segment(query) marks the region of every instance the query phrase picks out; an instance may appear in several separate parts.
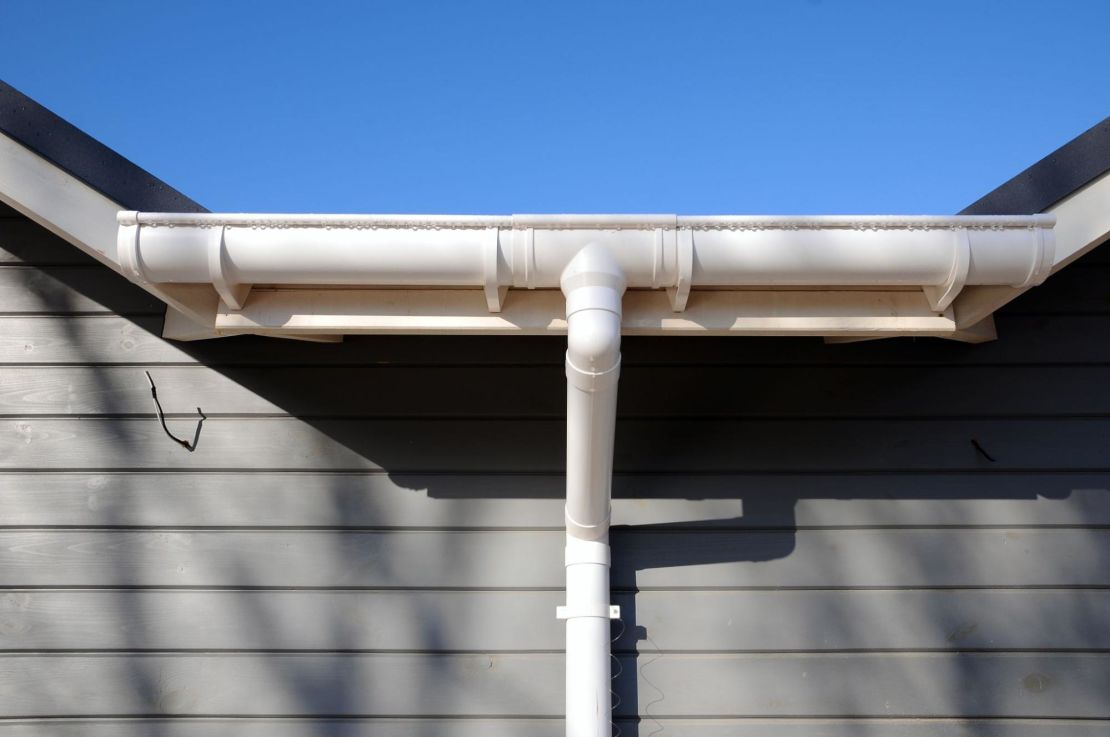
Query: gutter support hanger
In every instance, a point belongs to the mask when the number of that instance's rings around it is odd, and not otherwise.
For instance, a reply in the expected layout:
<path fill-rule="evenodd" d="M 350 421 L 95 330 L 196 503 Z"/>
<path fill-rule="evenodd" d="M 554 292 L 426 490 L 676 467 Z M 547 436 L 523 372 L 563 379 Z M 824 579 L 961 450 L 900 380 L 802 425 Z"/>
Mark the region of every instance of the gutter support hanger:
<path fill-rule="evenodd" d="M 226 225 L 210 229 L 209 236 L 208 255 L 209 277 L 214 288 L 224 303 L 232 309 L 241 310 L 245 306 L 246 300 L 252 288 L 251 284 L 233 284 L 227 274 L 227 266 L 228 258 L 225 241 Z"/>
<path fill-rule="evenodd" d="M 500 230 L 493 227 L 487 233 L 483 256 L 484 278 L 484 289 L 487 307 L 491 313 L 499 313 L 503 306 L 508 290 L 508 286 L 502 284 L 502 262 L 499 238 Z"/>
<path fill-rule="evenodd" d="M 674 254 L 677 273 L 672 286 L 667 286 L 667 292 L 671 302 L 672 310 L 677 313 L 685 312 L 692 284 L 693 270 L 694 238 L 692 229 L 684 229 L 676 232 Z"/>

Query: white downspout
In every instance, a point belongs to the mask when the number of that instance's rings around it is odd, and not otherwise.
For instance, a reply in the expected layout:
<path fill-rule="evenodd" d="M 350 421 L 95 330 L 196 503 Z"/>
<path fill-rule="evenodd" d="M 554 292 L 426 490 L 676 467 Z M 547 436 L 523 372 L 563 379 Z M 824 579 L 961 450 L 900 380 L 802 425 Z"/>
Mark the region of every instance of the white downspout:
<path fill-rule="evenodd" d="M 603 247 L 592 243 L 580 251 L 564 270 L 560 283 L 567 300 L 568 346 L 566 357 L 567 388 L 566 541 L 566 606 L 558 608 L 557 617 L 566 620 L 566 737 L 610 737 L 612 720 L 610 660 L 610 619 L 619 617 L 619 610 L 609 604 L 610 549 L 608 542 L 615 419 L 620 360 L 621 298 L 626 288 L 625 276 L 610 253 Z"/>

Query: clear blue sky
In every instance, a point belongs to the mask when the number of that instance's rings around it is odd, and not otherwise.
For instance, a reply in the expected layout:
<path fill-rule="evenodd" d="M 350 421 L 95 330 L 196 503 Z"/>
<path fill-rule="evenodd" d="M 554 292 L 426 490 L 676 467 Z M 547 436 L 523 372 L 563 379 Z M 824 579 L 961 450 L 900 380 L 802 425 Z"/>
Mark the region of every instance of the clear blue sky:
<path fill-rule="evenodd" d="M 456 1 L 452 2 L 115 2 L 0 0 L 0 77 L 214 211 L 396 212 L 949 213 L 957 210 L 1110 114 L 1110 86 L 1106 46 L 1110 1 L 955 1 L 812 0 L 627 2 Z"/>

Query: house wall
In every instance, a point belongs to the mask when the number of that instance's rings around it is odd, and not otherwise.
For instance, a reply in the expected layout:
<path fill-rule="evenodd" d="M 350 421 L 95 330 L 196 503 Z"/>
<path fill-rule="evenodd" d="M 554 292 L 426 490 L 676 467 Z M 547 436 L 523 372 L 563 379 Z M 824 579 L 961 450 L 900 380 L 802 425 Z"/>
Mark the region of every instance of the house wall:
<path fill-rule="evenodd" d="M 180 345 L 161 340 L 159 303 L 15 213 L 0 209 L 0 737 L 166 735 L 170 737 L 336 735 L 549 736 L 562 732 L 562 580 L 563 344 L 549 338 L 367 337 L 332 346 L 247 337 Z M 1094 737 L 1110 729 L 1110 322 L 1110 259 L 1096 252 L 999 314 L 1000 341 L 979 346 L 906 340 L 827 346 L 815 339 L 626 339 L 616 455 L 613 586 L 625 619 L 614 630 L 621 735 L 820 737 Z M 144 371 L 151 371 L 174 432 L 193 439 L 199 405 L 206 415 L 194 453 L 171 442 L 157 424 Z"/>

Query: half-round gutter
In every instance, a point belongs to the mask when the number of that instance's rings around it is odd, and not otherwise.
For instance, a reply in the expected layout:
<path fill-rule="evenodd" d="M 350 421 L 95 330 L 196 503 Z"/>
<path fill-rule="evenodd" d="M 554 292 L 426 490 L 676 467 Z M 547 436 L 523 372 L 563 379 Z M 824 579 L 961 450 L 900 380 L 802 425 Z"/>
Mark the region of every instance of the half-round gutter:
<path fill-rule="evenodd" d="M 567 399 L 566 603 L 556 614 L 566 621 L 566 728 L 568 737 L 607 737 L 611 732 L 609 619 L 620 615 L 609 603 L 610 552 L 608 538 L 623 294 L 626 289 L 667 289 L 673 310 L 683 312 L 692 288 L 893 286 L 922 288 L 934 311 L 945 310 L 965 285 L 1007 285 L 1022 288 L 1042 282 L 1053 264 L 1053 217 L 820 217 L 520 216 L 506 217 L 160 214 L 121 212 L 118 249 L 122 270 L 139 283 L 210 283 L 229 309 L 242 309 L 254 284 L 381 287 L 449 286 L 483 288 L 490 312 L 500 311 L 510 288 L 560 288 L 565 296 L 568 339 L 566 359 Z"/>
<path fill-rule="evenodd" d="M 241 215 L 120 212 L 118 252 L 123 269 L 139 283 L 210 283 L 229 307 L 241 309 L 253 284 L 483 287 L 490 311 L 499 311 L 509 288 L 557 288 L 566 265 L 590 242 L 609 248 L 631 289 L 668 289 L 674 311 L 683 311 L 691 288 L 794 286 L 915 286 L 923 288 L 935 310 L 944 310 L 965 285 L 1005 285 L 1022 288 L 1038 284 L 1049 274 L 1053 261 L 1052 216 L 846 216 L 792 217 L 718 216 L 415 216 Z"/>

